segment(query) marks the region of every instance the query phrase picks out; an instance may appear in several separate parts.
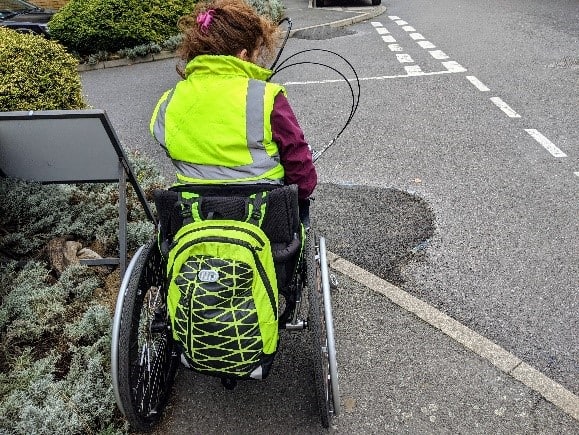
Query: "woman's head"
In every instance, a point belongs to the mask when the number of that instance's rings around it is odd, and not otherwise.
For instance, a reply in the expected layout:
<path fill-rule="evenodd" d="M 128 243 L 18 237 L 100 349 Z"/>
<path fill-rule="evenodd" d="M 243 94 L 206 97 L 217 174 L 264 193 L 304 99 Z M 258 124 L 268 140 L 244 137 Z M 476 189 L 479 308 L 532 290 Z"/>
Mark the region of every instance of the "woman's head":
<path fill-rule="evenodd" d="M 266 18 L 261 16 L 248 4 L 243 0 L 211 0 L 197 3 L 192 13 L 180 19 L 178 25 L 184 36 L 179 52 L 182 58 L 188 61 L 201 54 L 224 55 L 237 56 L 258 63 L 258 59 L 266 61 L 274 56 L 278 41 L 278 30 L 276 25 Z"/>

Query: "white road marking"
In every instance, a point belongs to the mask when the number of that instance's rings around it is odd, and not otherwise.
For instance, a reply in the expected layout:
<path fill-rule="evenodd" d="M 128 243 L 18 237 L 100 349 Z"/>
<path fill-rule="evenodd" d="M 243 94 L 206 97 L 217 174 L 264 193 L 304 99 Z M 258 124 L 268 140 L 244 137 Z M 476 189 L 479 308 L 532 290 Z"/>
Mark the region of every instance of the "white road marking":
<path fill-rule="evenodd" d="M 458 62 L 454 61 L 448 61 L 446 62 L 442 62 L 442 65 L 449 71 L 455 73 L 465 72 L 468 70 L 467 69 L 461 66 Z"/>
<path fill-rule="evenodd" d="M 431 50 L 433 51 L 429 51 L 429 52 L 433 58 L 440 60 L 448 59 L 449 58 L 443 51 L 439 50 Z"/>
<path fill-rule="evenodd" d="M 436 48 L 436 47 L 432 42 L 424 40 L 420 40 L 416 42 L 418 43 L 417 44 L 423 48 L 426 49 Z"/>
<path fill-rule="evenodd" d="M 414 40 L 421 40 L 425 39 L 424 36 L 419 33 L 411 33 L 409 36 Z"/>
<path fill-rule="evenodd" d="M 414 62 L 410 55 L 408 54 L 396 54 L 397 60 L 401 63 L 412 63 Z"/>
<path fill-rule="evenodd" d="M 512 118 L 520 118 L 521 116 L 499 97 L 493 97 L 489 99 L 498 107 L 508 116 Z"/>
<path fill-rule="evenodd" d="M 391 33 L 384 27 L 377 27 L 376 30 L 378 34 L 386 34 Z"/>
<path fill-rule="evenodd" d="M 391 51 L 401 51 L 403 50 L 401 46 L 398 44 L 389 44 L 388 47 Z"/>
<path fill-rule="evenodd" d="M 414 27 L 410 26 L 406 26 L 402 27 L 404 31 L 409 32 L 414 32 L 416 31 Z"/>
<path fill-rule="evenodd" d="M 384 25 L 380 22 L 371 22 L 372 26 L 376 27 L 380 27 Z"/>
<path fill-rule="evenodd" d="M 369 289 L 383 295 L 393 303 L 440 331 L 464 347 L 487 361 L 502 372 L 516 379 L 543 397 L 573 418 L 579 421 L 579 397 L 558 383 L 524 362 L 515 355 L 427 303 L 416 297 L 331 252 L 327 252 L 330 268 L 345 275 Z"/>
<path fill-rule="evenodd" d="M 406 21 L 402 20 L 396 20 L 395 23 L 401 26 L 409 24 Z"/>
<path fill-rule="evenodd" d="M 574 173 L 578 178 L 579 176 L 579 172 L 574 172 Z"/>
<path fill-rule="evenodd" d="M 394 20 L 399 20 L 401 19 L 397 16 L 388 16 L 389 19 Z"/>
<path fill-rule="evenodd" d="M 424 73 L 418 65 L 412 65 L 410 66 L 406 66 L 404 67 L 407 72 L 408 75 L 411 76 L 424 75 Z"/>
<path fill-rule="evenodd" d="M 392 43 L 396 42 L 396 40 L 393 36 L 389 35 L 384 35 L 386 36 L 382 36 L 383 41 L 387 43 Z"/>
<path fill-rule="evenodd" d="M 553 156 L 559 158 L 567 157 L 567 155 L 563 152 L 555 145 L 548 139 L 538 131 L 535 129 L 524 129 L 530 135 L 541 145 Z"/>
<path fill-rule="evenodd" d="M 482 92 L 487 92 L 491 90 L 486 86 L 479 80 L 474 76 L 466 76 L 467 79 L 478 89 Z"/>
<path fill-rule="evenodd" d="M 415 71 L 415 74 L 409 74 L 391 75 L 367 77 L 359 77 L 358 80 L 361 81 L 383 80 L 394 79 L 405 79 L 414 76 L 434 76 L 439 75 L 452 74 L 452 72 L 447 70 L 432 72 L 422 72 L 419 66 L 415 65 L 405 67 L 406 70 Z M 298 86 L 303 85 L 315 85 L 326 84 L 343 83 L 343 79 L 330 79 L 328 80 L 320 80 L 296 82 L 284 82 L 282 86 L 289 86 L 294 85 Z M 355 82 L 355 79 L 348 79 L 348 81 Z"/>

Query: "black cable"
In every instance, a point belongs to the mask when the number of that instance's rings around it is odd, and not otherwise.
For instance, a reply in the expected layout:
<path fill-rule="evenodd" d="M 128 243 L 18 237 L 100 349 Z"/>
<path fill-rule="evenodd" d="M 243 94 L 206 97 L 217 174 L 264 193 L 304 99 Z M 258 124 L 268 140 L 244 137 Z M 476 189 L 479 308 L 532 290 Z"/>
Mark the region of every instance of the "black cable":
<path fill-rule="evenodd" d="M 331 146 L 332 146 L 341 135 L 350 123 L 358 107 L 360 98 L 361 87 L 358 75 L 354 67 L 346 58 L 339 54 L 330 50 L 314 48 L 315 49 L 308 49 L 297 52 L 283 60 L 278 67 L 274 70 L 272 74 L 268 80 L 278 73 L 288 68 L 295 66 L 307 64 L 323 66 L 332 70 L 335 72 L 348 84 L 352 98 L 352 104 L 349 116 L 341 130 L 338 133 L 327 145 L 320 150 L 312 153 L 314 162 Z M 349 67 L 353 72 L 357 86 L 357 92 L 356 94 L 350 80 L 341 72 L 336 68 L 319 62 L 309 61 L 305 61 L 290 63 L 288 65 L 288 61 L 296 56 L 315 51 L 328 53 L 336 56 L 342 59 Z M 274 64 L 278 61 L 281 54 L 281 49 Z M 287 35 L 289 36 L 289 30 Z"/>
<path fill-rule="evenodd" d="M 281 56 L 282 53 L 289 38 L 293 23 L 292 22 L 291 18 L 287 17 L 281 20 L 277 25 L 281 25 L 284 21 L 288 23 L 288 28 L 281 47 L 273 63 L 269 69 L 274 70 L 276 64 Z"/>

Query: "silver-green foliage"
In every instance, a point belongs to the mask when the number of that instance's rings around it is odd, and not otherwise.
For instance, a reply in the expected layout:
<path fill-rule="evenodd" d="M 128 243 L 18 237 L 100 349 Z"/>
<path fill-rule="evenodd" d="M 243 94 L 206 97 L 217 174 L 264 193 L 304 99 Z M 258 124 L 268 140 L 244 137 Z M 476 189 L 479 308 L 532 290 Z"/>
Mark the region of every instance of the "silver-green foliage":
<path fill-rule="evenodd" d="M 118 220 L 118 186 L 89 184 L 48 186 L 9 179 L 0 179 L 0 268 L 0 434 L 97 434 L 108 435 L 126 433 L 126 423 L 119 419 L 112 391 L 110 371 L 110 334 L 112 318 L 110 302 L 99 299 L 105 285 L 102 270 L 80 265 L 71 265 L 57 278 L 43 258 L 43 247 L 51 238 L 66 236 L 85 242 L 98 240 L 106 251 L 116 251 Z M 133 191 L 129 189 L 127 200 L 128 220 L 127 242 L 132 250 L 151 238 L 154 231 Z M 154 188 L 162 188 L 167 185 L 150 160 L 138 155 L 131 155 L 132 170 L 149 198 Z"/>
<path fill-rule="evenodd" d="M 87 244 L 97 240 L 107 252 L 98 252 L 102 255 L 116 252 L 118 240 L 118 184 L 45 185 L 12 179 L 0 179 L 0 195 L 3 199 L 0 203 L 0 226 L 3 230 L 0 234 L 0 251 L 7 253 L 12 257 L 19 257 L 29 255 L 44 246 L 50 240 L 56 237 L 68 236 Z M 147 220 L 143 209 L 138 202 L 133 190 L 129 188 L 128 203 L 128 241 L 130 249 L 135 249 L 146 241 L 152 235 L 153 227 Z M 141 156 L 131 155 L 134 171 L 143 190 L 148 191 L 158 187 L 164 187 L 165 183 L 153 166 L 151 161 Z"/>
<path fill-rule="evenodd" d="M 282 0 L 246 0 L 249 4 L 255 8 L 259 14 L 269 17 L 272 21 L 277 22 L 284 16 L 285 8 Z"/>

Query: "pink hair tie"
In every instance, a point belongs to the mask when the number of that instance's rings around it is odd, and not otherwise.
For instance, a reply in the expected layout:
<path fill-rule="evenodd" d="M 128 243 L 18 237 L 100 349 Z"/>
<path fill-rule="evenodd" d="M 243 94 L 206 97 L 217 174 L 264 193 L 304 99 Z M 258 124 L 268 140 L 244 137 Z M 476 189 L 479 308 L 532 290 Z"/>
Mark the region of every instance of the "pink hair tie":
<path fill-rule="evenodd" d="M 207 31 L 211 23 L 213 18 L 213 13 L 216 11 L 213 9 L 209 9 L 205 12 L 203 12 L 198 15 L 196 20 L 199 25 L 200 25 L 200 29 L 204 32 L 208 32 Z"/>

